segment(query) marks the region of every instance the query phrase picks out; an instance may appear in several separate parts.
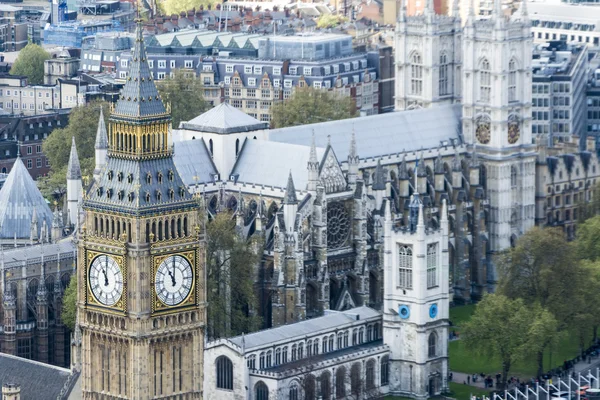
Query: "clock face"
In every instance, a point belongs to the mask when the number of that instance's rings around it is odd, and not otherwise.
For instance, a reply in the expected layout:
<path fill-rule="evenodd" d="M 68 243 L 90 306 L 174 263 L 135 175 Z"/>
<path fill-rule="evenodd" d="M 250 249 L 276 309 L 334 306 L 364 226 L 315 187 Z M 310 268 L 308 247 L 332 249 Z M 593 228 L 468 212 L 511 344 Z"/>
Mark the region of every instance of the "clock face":
<path fill-rule="evenodd" d="M 479 122 L 476 128 L 476 137 L 478 141 L 482 144 L 488 144 L 490 141 L 491 136 L 490 131 L 490 126 L 489 122 Z"/>
<path fill-rule="evenodd" d="M 89 274 L 89 283 L 92 292 L 97 301 L 106 306 L 114 306 L 119 300 L 123 293 L 123 274 L 116 260 L 110 256 L 106 255 L 101 255 L 96 257 L 90 265 Z"/>
<path fill-rule="evenodd" d="M 517 123 L 510 123 L 508 127 L 508 141 L 510 144 L 514 144 L 519 140 L 520 136 L 520 131 L 519 124 Z"/>
<path fill-rule="evenodd" d="M 430 306 L 429 313 L 431 319 L 432 317 L 432 319 L 436 317 L 438 313 L 438 309 L 437 304 L 433 304 Z"/>
<path fill-rule="evenodd" d="M 193 283 L 193 271 L 190 262 L 184 257 L 178 255 L 174 255 L 168 257 L 162 261 L 157 270 L 155 278 L 155 290 L 157 295 L 161 302 L 168 306 L 174 306 L 179 304 L 186 300 L 191 291 Z"/>

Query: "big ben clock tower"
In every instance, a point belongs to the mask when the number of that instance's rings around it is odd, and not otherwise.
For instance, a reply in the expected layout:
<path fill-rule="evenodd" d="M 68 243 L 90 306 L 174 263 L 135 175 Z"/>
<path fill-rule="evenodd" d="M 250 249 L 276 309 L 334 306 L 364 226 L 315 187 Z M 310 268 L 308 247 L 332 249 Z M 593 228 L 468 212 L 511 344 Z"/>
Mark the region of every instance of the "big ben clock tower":
<path fill-rule="evenodd" d="M 119 99 L 110 116 L 107 160 L 84 200 L 85 223 L 81 228 L 78 263 L 78 315 L 82 336 L 82 392 L 85 399 L 145 399 L 201 398 L 203 373 L 203 348 L 205 320 L 205 259 L 198 203 L 188 191 L 175 168 L 169 143 L 171 117 L 159 96 L 148 66 L 141 25 L 138 21 L 135 46 L 128 77 Z"/>

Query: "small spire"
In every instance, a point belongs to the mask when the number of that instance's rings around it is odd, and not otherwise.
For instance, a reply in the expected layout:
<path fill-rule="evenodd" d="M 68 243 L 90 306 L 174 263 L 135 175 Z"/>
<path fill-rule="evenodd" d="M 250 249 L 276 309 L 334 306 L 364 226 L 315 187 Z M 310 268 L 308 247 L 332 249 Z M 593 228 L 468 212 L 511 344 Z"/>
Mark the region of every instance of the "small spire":
<path fill-rule="evenodd" d="M 108 149 L 108 143 L 107 132 L 103 114 L 103 110 L 100 106 L 100 115 L 98 123 L 96 139 L 95 145 L 95 149 Z"/>
<path fill-rule="evenodd" d="M 373 179 L 372 190 L 385 190 L 386 188 L 386 181 L 383 168 L 381 164 L 381 159 L 378 159 L 377 165 L 375 170 Z"/>
<path fill-rule="evenodd" d="M 472 154 L 470 166 L 472 168 L 478 168 L 480 165 L 477 152 L 477 144 L 474 144 Z"/>
<path fill-rule="evenodd" d="M 474 23 L 475 17 L 474 4 L 474 0 L 470 0 L 469 3 L 468 17 L 467 18 L 466 25 L 471 25 Z"/>
<path fill-rule="evenodd" d="M 419 160 L 417 163 L 417 176 L 419 177 L 423 177 L 427 176 L 425 165 L 423 152 L 421 150 L 420 158 L 419 156 Z"/>
<path fill-rule="evenodd" d="M 452 16 L 455 18 L 460 18 L 460 9 L 459 0 L 453 0 L 452 11 Z"/>
<path fill-rule="evenodd" d="M 447 200 L 444 198 L 442 201 L 442 209 L 441 213 L 442 213 L 441 217 L 441 221 L 443 222 L 447 222 L 448 220 L 447 204 Z"/>
<path fill-rule="evenodd" d="M 296 195 L 296 192 L 292 176 L 291 169 L 290 171 L 287 184 L 286 192 L 285 194 L 283 203 L 286 204 L 297 204 L 298 202 Z"/>
<path fill-rule="evenodd" d="M 405 0 L 401 0 L 400 3 L 400 7 L 398 19 L 398 22 L 405 22 L 406 20 L 406 2 Z"/>
<path fill-rule="evenodd" d="M 440 150 L 434 163 L 434 173 L 437 174 L 442 174 L 444 173 L 443 160 L 441 154 L 441 148 Z"/>
<path fill-rule="evenodd" d="M 425 8 L 424 11 L 424 15 L 431 18 L 435 15 L 435 11 L 434 7 L 433 0 L 426 0 Z"/>
<path fill-rule="evenodd" d="M 454 169 L 452 170 L 457 172 L 462 170 L 461 159 L 461 157 L 459 153 L 458 147 L 455 147 L 455 156 L 452 162 L 452 168 Z"/>
<path fill-rule="evenodd" d="M 527 4 L 527 0 L 522 0 L 521 9 L 521 15 L 524 20 L 528 18 L 528 11 Z"/>
<path fill-rule="evenodd" d="M 417 227 L 423 227 L 425 226 L 424 221 L 423 204 L 422 201 L 419 205 L 418 210 L 418 218 Z"/>
<path fill-rule="evenodd" d="M 17 158 L 20 158 L 21 156 L 20 148 L 21 146 L 21 142 L 19 141 L 17 141 Z"/>
<path fill-rule="evenodd" d="M 404 153 L 403 156 L 399 169 L 398 174 L 398 178 L 400 179 L 404 179 L 404 180 L 409 178 L 408 171 L 408 169 L 406 161 L 406 153 Z"/>
<path fill-rule="evenodd" d="M 349 159 L 353 159 L 358 158 L 357 152 L 356 141 L 355 133 L 354 128 L 354 124 L 353 126 L 352 133 L 351 137 L 349 153 Z"/>
<path fill-rule="evenodd" d="M 38 221 L 37 212 L 36 208 L 33 208 L 32 218 L 31 223 L 33 224 L 37 224 Z"/>
<path fill-rule="evenodd" d="M 495 24 L 496 28 L 500 28 L 504 26 L 505 17 L 502 10 L 502 0 L 494 0 L 494 5 L 493 9 L 492 16 L 495 20 Z"/>
<path fill-rule="evenodd" d="M 72 138 L 72 144 L 68 163 L 67 172 L 67 180 L 81 179 L 82 175 L 81 174 L 81 170 L 74 135 Z"/>
<path fill-rule="evenodd" d="M 310 154 L 309 163 L 318 163 L 317 155 L 316 151 L 315 136 L 314 130 L 313 128 L 312 135 L 311 143 Z"/>

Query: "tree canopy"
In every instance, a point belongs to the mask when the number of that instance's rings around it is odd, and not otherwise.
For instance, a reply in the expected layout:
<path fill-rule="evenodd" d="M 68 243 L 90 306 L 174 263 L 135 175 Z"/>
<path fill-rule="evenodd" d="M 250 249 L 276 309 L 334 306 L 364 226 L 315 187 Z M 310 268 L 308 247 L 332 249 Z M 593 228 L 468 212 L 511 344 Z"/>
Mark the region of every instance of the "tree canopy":
<path fill-rule="evenodd" d="M 76 320 L 77 306 L 77 278 L 76 274 L 72 274 L 69 284 L 65 290 L 63 297 L 63 301 L 61 313 L 61 320 L 65 326 L 66 326 L 71 330 L 73 330 L 75 325 Z"/>
<path fill-rule="evenodd" d="M 206 233 L 207 239 L 207 269 L 208 333 L 210 340 L 255 331 L 260 327 L 261 319 L 256 313 L 258 300 L 254 289 L 255 275 L 255 268 L 260 258 L 255 248 L 260 248 L 255 238 L 247 239 L 238 234 L 232 214 L 228 212 L 221 212 L 211 221 L 207 225 Z"/>
<path fill-rule="evenodd" d="M 75 138 L 83 176 L 92 174 L 94 168 L 95 142 L 100 111 L 102 107 L 105 119 L 107 124 L 110 107 L 108 102 L 92 102 L 80 107 L 72 108 L 68 123 L 64 128 L 54 130 L 43 143 L 43 150 L 50 163 L 51 171 L 49 175 L 40 182 L 40 188 L 45 197 L 50 198 L 54 190 L 66 186 L 66 170 L 70 153 L 72 137 Z"/>
<path fill-rule="evenodd" d="M 27 77 L 30 84 L 39 84 L 43 83 L 44 73 L 44 61 L 51 58 L 49 53 L 44 50 L 41 46 L 31 43 L 30 43 L 21 50 L 10 71 L 10 75 L 22 75 Z"/>
<path fill-rule="evenodd" d="M 578 226 L 577 233 L 577 253 L 580 258 L 587 259 L 593 261 L 600 259 L 600 216 L 596 216 L 586 220 L 586 221 Z"/>
<path fill-rule="evenodd" d="M 340 95 L 321 89 L 308 87 L 304 88 L 296 88 L 291 97 L 285 101 L 274 104 L 271 109 L 272 117 L 272 124 L 274 128 L 278 128 L 329 121 L 351 118 L 356 116 L 356 107 L 353 99 L 349 97 Z"/>
<path fill-rule="evenodd" d="M 208 0 L 170 0 L 166 1 L 160 1 L 160 7 L 162 11 L 165 15 L 179 14 L 183 11 L 184 12 L 194 9 L 198 9 L 202 6 L 206 7 L 209 5 L 213 5 L 216 1 Z"/>
<path fill-rule="evenodd" d="M 321 29 L 333 28 L 349 20 L 342 15 L 332 14 L 323 14 L 318 18 L 317 23 L 317 27 Z"/>
<path fill-rule="evenodd" d="M 463 325 L 463 340 L 465 340 L 465 347 L 473 352 L 484 356 L 500 358 L 502 365 L 502 387 L 506 387 L 507 378 L 511 368 L 514 364 L 525 356 L 525 346 L 529 344 L 528 335 L 531 325 L 531 314 L 521 299 L 512 300 L 505 296 L 497 294 L 487 294 L 477 305 L 474 313 L 470 320 Z"/>
<path fill-rule="evenodd" d="M 205 100 L 203 96 L 203 86 L 201 81 L 192 73 L 180 70 L 176 70 L 172 78 L 168 78 L 158 83 L 157 87 L 163 100 L 171 105 L 172 124 L 174 128 L 178 128 L 181 121 L 188 121 L 207 110 L 211 106 Z"/>

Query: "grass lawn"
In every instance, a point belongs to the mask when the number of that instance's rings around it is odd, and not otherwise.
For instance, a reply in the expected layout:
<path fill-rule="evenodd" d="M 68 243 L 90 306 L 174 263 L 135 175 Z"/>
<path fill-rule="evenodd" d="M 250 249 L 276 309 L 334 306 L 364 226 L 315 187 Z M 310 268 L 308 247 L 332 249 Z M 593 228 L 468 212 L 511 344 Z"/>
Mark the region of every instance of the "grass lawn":
<path fill-rule="evenodd" d="M 450 370 L 468 373 L 478 373 L 495 374 L 501 370 L 501 364 L 498 358 L 489 359 L 470 352 L 465 348 L 463 340 L 449 342 L 449 364 Z M 579 351 L 578 340 L 576 335 L 563 335 L 563 336 L 558 346 L 552 349 L 552 355 L 548 349 L 544 357 L 544 370 L 546 371 L 562 365 L 563 361 L 577 356 Z M 537 371 L 536 361 L 532 356 L 515 364 L 511 369 L 510 374 L 528 378 L 536 375 Z M 467 320 L 474 311 L 474 305 L 466 305 L 468 306 L 455 307 L 450 309 L 450 318 L 455 325 Z M 456 326 L 452 329 L 461 332 Z"/>
<path fill-rule="evenodd" d="M 458 400 L 470 400 L 471 395 L 479 396 L 480 397 L 484 395 L 489 396 L 489 391 L 482 389 L 474 387 L 453 382 L 449 382 L 449 385 L 451 393 L 449 396 L 457 399 Z"/>

